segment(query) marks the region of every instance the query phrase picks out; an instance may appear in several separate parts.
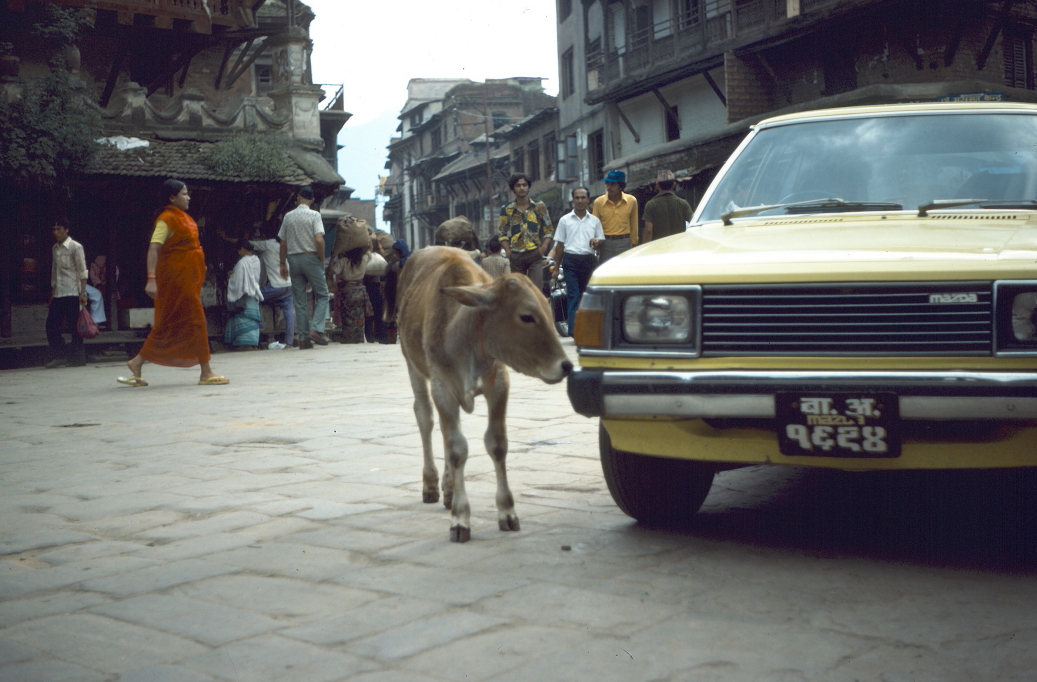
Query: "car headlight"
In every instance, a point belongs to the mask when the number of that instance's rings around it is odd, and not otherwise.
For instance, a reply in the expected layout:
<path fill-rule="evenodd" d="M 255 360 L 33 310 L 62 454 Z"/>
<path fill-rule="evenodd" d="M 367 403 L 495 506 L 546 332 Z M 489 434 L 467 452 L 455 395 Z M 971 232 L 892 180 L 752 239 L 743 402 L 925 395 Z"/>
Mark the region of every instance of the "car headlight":
<path fill-rule="evenodd" d="M 687 344 L 692 338 L 692 307 L 689 298 L 685 295 L 661 293 L 632 294 L 624 299 L 622 314 L 624 340 L 629 343 L 646 344 Z"/>
<path fill-rule="evenodd" d="M 996 350 L 998 354 L 1037 354 L 1037 288 L 1037 281 L 1003 281 L 995 283 L 997 345 Z"/>
<path fill-rule="evenodd" d="M 1037 308 L 1037 292 L 1023 292 L 1015 295 L 1013 299 L 1012 312 L 1012 321 L 1013 333 L 1017 341 L 1030 342 L 1037 340 L 1037 335 L 1035 331 L 1034 313 Z"/>

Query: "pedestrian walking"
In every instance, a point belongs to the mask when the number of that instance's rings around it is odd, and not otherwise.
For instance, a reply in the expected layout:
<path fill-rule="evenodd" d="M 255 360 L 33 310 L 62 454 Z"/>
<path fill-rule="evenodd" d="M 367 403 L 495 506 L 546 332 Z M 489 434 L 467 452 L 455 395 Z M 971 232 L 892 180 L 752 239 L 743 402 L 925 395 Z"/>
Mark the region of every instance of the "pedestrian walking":
<path fill-rule="evenodd" d="M 86 288 L 88 273 L 84 250 L 81 244 L 69 237 L 69 224 L 67 218 L 59 217 L 51 228 L 55 243 L 52 248 L 51 293 L 45 327 L 48 341 L 50 358 L 46 365 L 47 368 L 55 368 L 63 365 L 82 366 L 86 364 L 85 347 L 77 325 L 80 309 L 89 303 Z M 71 345 L 65 343 L 62 332 L 67 326 L 71 332 Z"/>
<path fill-rule="evenodd" d="M 330 297 L 325 274 L 325 250 L 323 222 L 319 213 L 311 208 L 314 201 L 313 189 L 306 185 L 298 191 L 296 208 L 285 215 L 278 236 L 281 241 L 279 267 L 282 278 L 290 278 L 295 307 L 295 325 L 300 349 L 312 348 L 314 343 L 328 345 L 328 337 L 324 334 Z M 307 284 L 311 287 L 315 298 L 312 317 L 307 314 Z"/>
<path fill-rule="evenodd" d="M 372 256 L 370 247 L 359 246 L 348 250 L 336 256 L 331 267 L 337 289 L 334 300 L 338 311 L 342 333 L 342 343 L 347 344 L 364 343 L 367 317 L 373 317 L 374 312 L 367 288 L 363 285 L 366 267 Z"/>
<path fill-rule="evenodd" d="M 607 193 L 594 199 L 592 212 L 602 222 L 605 240 L 600 256 L 600 264 L 628 250 L 638 243 L 638 206 L 636 198 L 624 192 L 626 185 L 626 174 L 622 171 L 610 170 L 604 179 Z"/>
<path fill-rule="evenodd" d="M 658 171 L 656 185 L 658 193 L 646 203 L 643 216 L 644 227 L 643 241 L 647 242 L 676 234 L 683 233 L 692 216 L 692 208 L 688 202 L 675 194 L 676 180 L 673 172 L 665 169 Z"/>
<path fill-rule="evenodd" d="M 118 382 L 136 387 L 149 385 L 142 377 L 142 367 L 145 361 L 165 366 L 182 367 L 201 366 L 199 385 L 220 385 L 230 383 L 227 378 L 216 374 L 211 368 L 207 326 L 200 293 L 206 276 L 204 253 L 198 238 L 198 226 L 187 213 L 190 202 L 189 190 L 183 182 L 171 179 L 162 185 L 162 197 L 166 204 L 156 219 L 146 261 L 148 281 L 144 292 L 155 301 L 155 322 L 139 353 L 127 363 L 131 376 L 118 378 Z"/>
<path fill-rule="evenodd" d="M 549 250 L 552 239 L 553 227 L 549 212 L 543 202 L 531 202 L 528 196 L 532 182 L 528 176 L 521 173 L 510 175 L 509 186 L 516 199 L 501 210 L 498 222 L 498 238 L 507 258 L 509 259 L 512 272 L 525 274 L 530 278 L 538 289 L 543 289 L 543 260 Z"/>
<path fill-rule="evenodd" d="M 584 187 L 578 187 L 571 191 L 573 210 L 560 219 L 555 234 L 555 244 L 553 257 L 556 263 L 561 263 L 565 279 L 567 303 L 567 336 L 572 336 L 576 312 L 583 292 L 586 288 L 597 262 L 595 250 L 601 247 L 605 241 L 602 224 L 599 219 L 587 211 L 590 201 L 589 190 Z M 557 267 L 552 274 L 552 282 L 559 276 Z"/>

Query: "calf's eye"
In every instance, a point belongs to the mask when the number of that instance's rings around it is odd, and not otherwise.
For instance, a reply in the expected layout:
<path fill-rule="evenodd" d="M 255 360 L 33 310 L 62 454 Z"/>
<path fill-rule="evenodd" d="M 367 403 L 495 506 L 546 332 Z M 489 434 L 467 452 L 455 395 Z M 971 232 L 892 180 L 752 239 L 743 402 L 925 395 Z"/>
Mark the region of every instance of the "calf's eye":
<path fill-rule="evenodd" d="M 527 315 L 525 314 L 520 316 L 520 318 L 522 322 L 531 324 L 535 322 L 535 318 L 531 315 Z"/>

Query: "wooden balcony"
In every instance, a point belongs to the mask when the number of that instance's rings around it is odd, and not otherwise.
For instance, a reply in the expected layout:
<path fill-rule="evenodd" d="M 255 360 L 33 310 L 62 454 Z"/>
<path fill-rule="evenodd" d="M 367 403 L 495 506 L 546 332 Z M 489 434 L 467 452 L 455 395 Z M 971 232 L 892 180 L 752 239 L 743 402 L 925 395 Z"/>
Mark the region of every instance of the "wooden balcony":
<path fill-rule="evenodd" d="M 195 31 L 201 33 L 211 33 L 214 25 L 230 28 L 245 28 L 253 25 L 252 7 L 256 4 L 256 0 L 211 0 L 207 3 L 202 0 L 53 0 L 57 4 L 75 7 L 87 7 L 115 12 L 119 23 L 129 25 L 134 23 L 134 15 L 140 15 L 154 17 L 154 27 L 172 29 L 176 20 L 190 21 Z M 26 0 L 7 0 L 8 9 L 12 11 L 24 11 Z"/>
<path fill-rule="evenodd" d="M 651 72 L 686 63 L 713 53 L 720 53 L 732 42 L 786 21 L 787 0 L 706 0 L 690 11 L 682 13 L 668 20 L 628 33 L 624 45 L 605 51 L 599 48 L 589 50 L 587 56 L 588 91 L 606 88 L 623 80 L 640 78 Z M 813 5 L 831 4 L 836 0 L 813 0 Z"/>

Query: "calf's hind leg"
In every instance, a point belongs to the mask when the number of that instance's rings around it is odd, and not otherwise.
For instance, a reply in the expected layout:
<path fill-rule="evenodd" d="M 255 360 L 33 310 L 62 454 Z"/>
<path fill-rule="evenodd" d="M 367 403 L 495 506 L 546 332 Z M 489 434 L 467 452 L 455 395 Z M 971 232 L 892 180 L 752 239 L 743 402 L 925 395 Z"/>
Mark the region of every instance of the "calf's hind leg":
<path fill-rule="evenodd" d="M 484 436 L 484 444 L 495 466 L 497 484 L 496 501 L 499 529 L 503 531 L 520 531 L 519 519 L 514 508 L 514 499 L 507 481 L 506 460 L 508 444 L 506 432 L 506 411 L 509 392 L 509 380 L 506 367 L 500 366 L 489 371 L 482 379 L 482 389 L 487 401 L 489 418 L 487 429 Z"/>
<path fill-rule="evenodd" d="M 436 503 L 439 499 L 439 493 L 438 489 L 439 477 L 433 454 L 431 435 L 434 424 L 433 420 L 432 407 L 427 380 L 408 362 L 408 370 L 415 400 L 413 407 L 418 425 L 422 443 L 424 458 L 422 496 L 424 503 Z"/>

